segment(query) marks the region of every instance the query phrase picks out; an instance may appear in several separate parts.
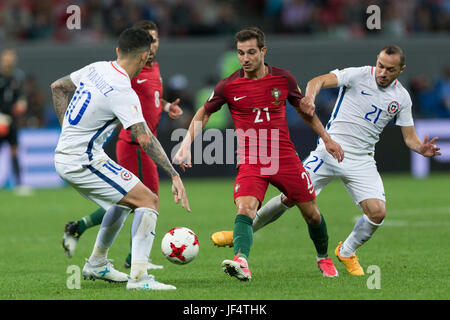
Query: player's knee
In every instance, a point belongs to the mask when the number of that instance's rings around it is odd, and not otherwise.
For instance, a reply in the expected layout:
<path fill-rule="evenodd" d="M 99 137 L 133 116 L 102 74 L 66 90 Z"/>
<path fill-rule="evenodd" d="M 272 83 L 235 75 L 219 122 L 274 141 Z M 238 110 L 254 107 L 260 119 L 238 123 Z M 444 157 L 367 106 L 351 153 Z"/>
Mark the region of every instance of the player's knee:
<path fill-rule="evenodd" d="M 297 206 L 300 210 L 303 217 L 305 221 L 308 225 L 319 225 L 321 222 L 321 217 L 320 212 L 315 201 L 315 200 L 312 201 L 300 203 L 301 202 L 297 203 Z"/>
<path fill-rule="evenodd" d="M 120 204 L 128 206 L 133 209 L 141 207 L 145 207 L 153 209 L 158 211 L 159 201 L 159 197 L 149 189 L 140 183 L 134 187 L 119 203 Z"/>
<path fill-rule="evenodd" d="M 383 221 L 386 215 L 386 210 L 384 206 L 376 206 L 375 208 L 371 208 L 368 213 L 368 215 L 366 212 L 366 214 L 373 223 L 379 224 Z"/>
<path fill-rule="evenodd" d="M 305 222 L 309 225 L 319 225 L 321 222 L 321 217 L 319 212 L 318 210 L 313 212 L 309 215 L 303 215 L 304 217 Z"/>
<path fill-rule="evenodd" d="M 246 203 L 240 203 L 237 207 L 237 214 L 240 214 L 248 216 L 253 219 L 255 218 L 257 209 L 254 205 Z"/>
<path fill-rule="evenodd" d="M 159 198 L 156 194 L 149 190 L 148 195 L 149 206 L 148 207 L 153 209 L 158 210 L 159 204 Z"/>

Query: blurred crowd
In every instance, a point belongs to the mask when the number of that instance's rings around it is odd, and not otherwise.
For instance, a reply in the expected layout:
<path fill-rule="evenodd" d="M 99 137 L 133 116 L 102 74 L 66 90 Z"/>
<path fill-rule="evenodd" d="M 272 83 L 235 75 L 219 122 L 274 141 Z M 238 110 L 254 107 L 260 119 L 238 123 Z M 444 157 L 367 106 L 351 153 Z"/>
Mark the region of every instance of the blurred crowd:
<path fill-rule="evenodd" d="M 125 28 L 140 19 L 149 19 L 155 21 L 160 28 L 161 37 L 177 37 L 207 35 L 232 34 L 242 27 L 250 25 L 260 25 L 267 33 L 288 34 L 295 33 L 299 34 L 328 35 L 346 37 L 366 37 L 379 32 L 395 36 L 404 36 L 430 32 L 450 32 L 450 1 L 446 0 L 248 0 L 244 1 L 238 0 L 1 0 L 0 5 L 0 40 L 26 41 L 33 40 L 80 41 L 114 38 Z M 367 6 L 377 4 L 383 13 L 381 17 L 383 27 L 380 31 L 366 29 L 366 21 L 368 17 Z M 66 26 L 67 19 L 73 12 L 67 13 L 67 8 L 75 3 L 81 10 L 81 29 L 76 32 L 69 32 Z"/>
<path fill-rule="evenodd" d="M 443 71 L 439 78 L 433 79 L 427 75 L 418 75 L 411 78 L 408 83 L 402 83 L 409 91 L 413 104 L 413 115 L 415 119 L 434 118 L 450 118 L 450 64 Z M 187 128 L 195 112 L 209 97 L 218 79 L 214 77 L 205 80 L 204 86 L 196 92 L 189 91 L 189 81 L 187 76 L 182 74 L 175 74 L 168 79 L 165 96 L 169 101 L 173 101 L 177 98 L 181 98 L 184 116 L 176 121 L 171 121 L 166 117 L 162 117 L 160 124 L 160 131 L 170 131 L 180 127 Z M 23 90 L 28 106 L 26 113 L 19 120 L 20 127 L 59 127 L 58 121 L 52 107 L 49 103 L 47 91 L 41 89 L 34 76 L 29 75 L 25 78 Z M 325 89 L 320 92 L 316 100 L 317 107 L 316 112 L 323 123 L 327 122 L 333 110 L 338 94 L 338 89 Z M 210 121 L 207 128 L 217 128 L 221 129 L 232 127 L 231 119 L 226 108 L 222 108 Z M 304 122 L 299 118 L 293 108 L 287 107 L 287 114 L 288 124 L 294 126 L 305 126 Z"/>
<path fill-rule="evenodd" d="M 195 36 L 232 35 L 242 27 L 250 25 L 259 25 L 267 34 L 298 34 L 352 38 L 362 38 L 383 33 L 391 37 L 413 36 L 423 34 L 450 33 L 450 0 L 239 0 L 0 0 L 0 42 L 32 42 L 53 41 L 65 43 L 116 39 L 120 32 L 140 19 L 149 19 L 158 23 L 160 38 Z M 419 118 L 450 117 L 450 66 L 444 70 L 438 79 L 433 79 L 426 75 L 416 75 L 404 83 L 412 95 L 414 116 Z M 39 87 L 39 81 L 32 74 L 24 77 L 23 92 L 28 102 L 27 112 L 19 120 L 20 127 L 38 127 L 58 125 L 52 109 L 48 91 Z M 185 123 L 176 125 L 185 125 L 190 121 L 189 116 L 207 99 L 217 79 L 205 79 L 205 87 L 194 93 L 188 92 L 188 76 L 175 74 L 167 83 L 168 99 L 182 97 L 186 112 Z M 335 102 L 337 90 L 323 90 L 318 99 L 319 115 L 323 121 L 327 121 Z M 367 6 L 377 4 L 381 10 L 381 31 L 366 29 Z M 68 30 L 66 23 L 72 12 L 68 13 L 67 8 L 75 3 L 81 9 L 81 29 L 74 32 Z M 214 126 L 223 127 L 231 120 L 222 115 Z M 233 71 L 236 67 L 234 51 L 226 63 Z M 296 116 L 287 118 L 298 123 Z M 224 78 L 226 74 L 220 74 L 217 78 Z M 160 124 L 164 131 L 164 121 Z"/>

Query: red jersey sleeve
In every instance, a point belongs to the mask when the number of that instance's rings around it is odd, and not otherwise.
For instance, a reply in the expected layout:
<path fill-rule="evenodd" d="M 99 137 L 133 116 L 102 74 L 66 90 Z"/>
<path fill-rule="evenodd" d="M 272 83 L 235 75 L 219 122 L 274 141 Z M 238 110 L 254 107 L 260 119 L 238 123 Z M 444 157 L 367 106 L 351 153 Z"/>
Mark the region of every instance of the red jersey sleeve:
<path fill-rule="evenodd" d="M 226 81 L 224 79 L 217 84 L 209 99 L 208 99 L 204 105 L 205 110 L 209 113 L 213 113 L 216 112 L 221 109 L 222 105 L 226 103 L 227 103 L 227 101 L 224 94 Z"/>
<path fill-rule="evenodd" d="M 289 92 L 287 98 L 290 104 L 294 106 L 299 106 L 300 102 L 300 100 L 304 97 L 299 87 L 295 78 L 290 72 L 286 71 L 285 76 L 286 79 L 288 83 L 288 88 Z"/>

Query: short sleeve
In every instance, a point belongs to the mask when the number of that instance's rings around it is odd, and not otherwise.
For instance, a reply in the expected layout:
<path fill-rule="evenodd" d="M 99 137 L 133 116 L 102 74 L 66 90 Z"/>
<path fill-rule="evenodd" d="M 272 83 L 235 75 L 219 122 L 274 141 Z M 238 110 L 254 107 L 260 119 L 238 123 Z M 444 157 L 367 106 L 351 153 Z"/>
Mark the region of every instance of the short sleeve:
<path fill-rule="evenodd" d="M 111 108 L 113 112 L 122 124 L 124 129 L 128 128 L 136 123 L 145 122 L 142 112 L 141 104 L 137 95 L 131 88 L 119 92 L 115 94 L 117 95 L 111 96 Z"/>
<path fill-rule="evenodd" d="M 216 112 L 221 109 L 221 106 L 226 103 L 227 103 L 224 92 L 225 86 L 225 80 L 221 80 L 215 87 L 209 99 L 205 102 L 204 106 L 205 110 L 209 113 L 213 113 Z"/>
<path fill-rule="evenodd" d="M 81 80 L 82 75 L 87 71 L 90 66 L 91 65 L 88 65 L 78 70 L 71 73 L 70 76 L 71 81 L 78 87 Z"/>
<path fill-rule="evenodd" d="M 299 87 L 295 78 L 290 72 L 286 72 L 285 77 L 288 83 L 288 94 L 287 98 L 290 104 L 294 106 L 298 106 L 300 104 L 300 100 L 304 97 Z"/>
<path fill-rule="evenodd" d="M 415 124 L 414 123 L 412 115 L 412 102 L 410 97 L 408 93 L 406 93 L 403 104 L 404 104 L 400 109 L 400 110 L 396 117 L 395 124 L 399 126 L 412 126 Z"/>
<path fill-rule="evenodd" d="M 356 83 L 362 78 L 363 74 L 367 70 L 364 70 L 371 67 L 349 67 L 351 68 L 340 69 L 342 70 L 336 69 L 329 72 L 335 74 L 338 80 L 338 87 L 352 87 L 354 83 Z M 371 72 L 368 69 L 367 72 Z"/>

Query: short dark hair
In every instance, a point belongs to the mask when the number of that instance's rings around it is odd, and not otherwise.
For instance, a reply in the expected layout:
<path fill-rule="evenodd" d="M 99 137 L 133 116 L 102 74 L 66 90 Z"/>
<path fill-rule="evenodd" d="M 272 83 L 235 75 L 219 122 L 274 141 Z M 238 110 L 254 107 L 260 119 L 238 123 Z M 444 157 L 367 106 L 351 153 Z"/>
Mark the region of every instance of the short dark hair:
<path fill-rule="evenodd" d="M 379 53 L 384 52 L 389 55 L 396 54 L 398 54 L 400 57 L 400 65 L 401 67 L 405 65 L 405 56 L 403 51 L 399 46 L 395 45 L 388 45 L 384 47 L 383 47 Z"/>
<path fill-rule="evenodd" d="M 147 31 L 153 30 L 157 32 L 158 32 L 158 28 L 157 26 L 153 21 L 149 20 L 141 20 L 134 23 L 133 27 L 135 28 L 139 28 L 143 29 Z"/>
<path fill-rule="evenodd" d="M 244 42 L 252 39 L 256 39 L 258 48 L 261 49 L 265 46 L 265 34 L 257 27 L 248 27 L 236 33 L 234 39 L 236 44 L 239 42 Z"/>
<path fill-rule="evenodd" d="M 126 55 L 139 53 L 143 51 L 149 51 L 151 44 L 153 40 L 152 36 L 144 30 L 140 28 L 136 28 L 132 27 L 125 30 L 120 34 L 118 41 L 118 48 L 120 53 Z"/>

